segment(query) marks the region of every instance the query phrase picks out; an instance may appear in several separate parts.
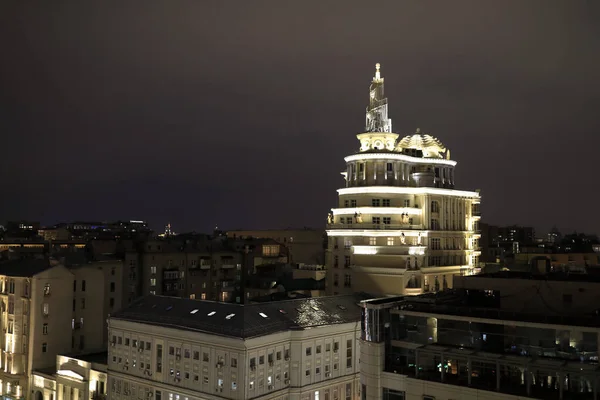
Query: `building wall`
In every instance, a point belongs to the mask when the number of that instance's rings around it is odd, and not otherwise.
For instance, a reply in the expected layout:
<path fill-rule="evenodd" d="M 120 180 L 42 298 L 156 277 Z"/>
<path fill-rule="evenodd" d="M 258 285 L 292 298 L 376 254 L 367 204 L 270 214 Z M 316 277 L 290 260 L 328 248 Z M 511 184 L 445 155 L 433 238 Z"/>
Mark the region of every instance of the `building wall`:
<path fill-rule="evenodd" d="M 118 287 L 120 262 L 99 265 L 94 263 L 70 270 L 59 264 L 31 277 L 14 277 L 0 276 L 2 309 L 0 339 L 2 345 L 0 377 L 0 389 L 4 395 L 28 398 L 30 392 L 28 388 L 32 372 L 55 367 L 57 354 L 85 353 L 91 349 L 95 351 L 106 349 L 107 337 L 108 298 L 112 293 L 117 298 L 121 298 Z M 115 293 L 111 292 L 110 280 L 106 280 L 107 276 L 115 279 Z M 11 383 L 11 390 L 9 394 L 7 384 Z M 85 292 L 81 289 L 85 280 Z M 115 275 L 111 275 L 114 267 Z"/>
<path fill-rule="evenodd" d="M 104 330 L 106 324 L 103 320 L 108 316 L 104 306 L 106 295 L 104 274 L 102 270 L 94 266 L 85 266 L 73 270 L 74 276 L 71 289 L 73 295 L 72 304 L 71 327 L 72 331 L 71 342 L 71 352 L 75 352 L 82 351 L 87 348 L 96 349 L 101 349 L 106 347 Z M 104 319 L 99 316 L 104 316 Z"/>
<path fill-rule="evenodd" d="M 209 243 L 204 247 L 184 249 L 173 243 L 158 240 L 145 242 L 139 251 L 128 252 L 125 257 L 124 294 L 128 303 L 141 294 L 151 294 L 219 301 L 233 301 L 234 288 L 241 277 L 243 265 L 247 268 L 250 274 L 254 272 L 254 267 L 261 264 L 285 263 L 288 259 L 283 247 L 276 243 L 260 243 L 246 255 L 242 244 L 234 243 L 233 249 L 220 249 L 217 242 L 214 247 Z M 273 254 L 265 252 L 265 248 L 273 249 L 276 245 L 278 250 Z"/>
<path fill-rule="evenodd" d="M 226 232 L 229 238 L 253 237 L 256 238 L 269 238 L 277 241 L 285 245 L 288 249 L 290 253 L 290 263 L 320 264 L 325 264 L 324 234 L 324 230 L 312 229 L 290 229 L 288 230 L 235 230 Z"/>
<path fill-rule="evenodd" d="M 428 397 L 437 400 L 523 400 L 534 398 L 520 396 L 516 396 L 473 388 L 426 381 L 412 378 L 402 375 L 383 372 L 379 378 L 380 386 L 367 386 L 367 398 L 372 399 L 383 399 L 383 390 L 390 389 L 400 392 L 404 392 L 406 400 L 422 400 Z"/>
<path fill-rule="evenodd" d="M 561 314 L 569 314 L 573 309 L 578 313 L 594 313 L 600 300 L 600 282 L 586 282 L 583 277 L 577 281 L 565 281 L 546 279 L 523 279 L 492 277 L 480 277 L 476 275 L 467 277 L 456 277 L 455 282 L 455 288 L 498 291 L 502 309 L 523 312 L 542 313 L 546 315 Z"/>
<path fill-rule="evenodd" d="M 106 400 L 107 396 L 107 375 L 106 366 L 85 361 L 76 358 L 60 355 L 56 357 L 56 375 L 49 375 L 37 372 L 33 374 L 31 385 L 32 399 L 37 400 Z"/>
<path fill-rule="evenodd" d="M 515 261 L 519 263 L 528 264 L 537 257 L 545 257 L 549 259 L 551 263 L 551 265 L 556 267 L 568 265 L 575 265 L 579 266 L 590 265 L 596 265 L 600 264 L 600 256 L 595 253 L 546 253 L 533 251 L 527 253 L 523 252 L 515 255 Z"/>
<path fill-rule="evenodd" d="M 296 399 L 315 398 L 315 391 L 319 391 L 323 398 L 334 399 L 334 390 L 338 398 L 345 395 L 346 386 L 350 387 L 349 400 L 358 399 L 358 347 L 359 327 L 357 323 L 330 326 L 303 331 L 287 332 L 245 340 L 223 337 L 111 319 L 109 331 L 111 343 L 109 350 L 109 392 L 112 399 L 127 398 L 135 392 L 152 393 L 156 399 L 158 390 L 162 399 L 172 395 L 193 398 L 225 398 L 232 399 L 255 398 L 274 398 L 285 396 Z M 162 351 L 162 365 L 158 369 L 158 351 Z M 139 351 L 140 341 L 144 341 L 144 351 Z M 132 348 L 135 339 L 138 349 Z M 351 349 L 347 354 L 349 342 Z"/>
<path fill-rule="evenodd" d="M 28 354 L 30 361 L 28 375 L 34 370 L 46 368 L 55 365 L 57 354 L 64 354 L 72 352 L 71 341 L 71 314 L 67 311 L 72 309 L 72 301 L 73 297 L 72 286 L 74 274 L 63 266 L 59 265 L 34 276 L 32 280 L 32 288 L 30 322 L 30 330 Z M 48 315 L 44 315 L 44 305 L 48 305 Z M 50 289 L 49 294 L 45 294 L 47 284 Z M 47 334 L 44 334 L 44 324 L 47 324 Z"/>
<path fill-rule="evenodd" d="M 479 219 L 478 212 L 472 212 L 479 200 L 474 198 L 464 198 L 448 195 L 356 194 L 340 196 L 338 211 L 348 207 L 359 210 L 363 207 L 378 213 L 362 214 L 362 222 L 357 223 L 353 214 L 334 215 L 333 223 L 329 225 L 328 256 L 328 294 L 345 293 L 364 291 L 377 295 L 418 294 L 414 289 L 415 284 L 421 289 L 420 293 L 434 290 L 436 275 L 441 289 L 444 275 L 447 282 L 446 287 L 451 287 L 452 276 L 469 270 L 478 264 L 479 248 L 477 231 Z M 402 221 L 400 211 L 408 213 L 412 221 Z M 412 280 L 408 277 L 401 279 L 404 274 L 417 275 Z M 389 214 L 385 214 L 387 208 L 380 205 L 389 202 Z M 384 217 L 392 219 L 389 224 L 382 224 Z M 375 223 L 374 218 L 379 218 L 379 223 Z M 337 275 L 339 284 L 335 285 Z"/>

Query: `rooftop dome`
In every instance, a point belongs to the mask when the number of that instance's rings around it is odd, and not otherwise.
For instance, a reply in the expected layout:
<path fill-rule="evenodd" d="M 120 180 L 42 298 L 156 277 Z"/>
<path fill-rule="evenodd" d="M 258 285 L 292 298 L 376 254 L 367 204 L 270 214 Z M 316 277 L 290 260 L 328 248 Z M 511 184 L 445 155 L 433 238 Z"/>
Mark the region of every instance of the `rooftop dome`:
<path fill-rule="evenodd" d="M 430 135 L 421 133 L 420 129 L 417 129 L 415 134 L 407 136 L 400 140 L 396 146 L 396 151 L 402 152 L 406 149 L 413 149 L 422 151 L 424 158 L 444 158 L 445 154 L 447 150 L 443 144 L 436 138 Z"/>

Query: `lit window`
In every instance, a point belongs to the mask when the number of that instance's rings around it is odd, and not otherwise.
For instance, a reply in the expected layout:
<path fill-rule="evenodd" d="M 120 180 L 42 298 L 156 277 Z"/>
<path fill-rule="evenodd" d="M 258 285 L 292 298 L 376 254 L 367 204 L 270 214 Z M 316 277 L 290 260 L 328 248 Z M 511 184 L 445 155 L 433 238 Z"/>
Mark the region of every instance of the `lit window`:
<path fill-rule="evenodd" d="M 393 246 L 394 244 L 394 238 L 392 237 L 388 237 L 387 240 L 387 245 L 389 246 Z"/>
<path fill-rule="evenodd" d="M 197 309 L 195 309 L 191 311 L 190 314 L 195 314 L 200 310 Z"/>
<path fill-rule="evenodd" d="M 374 237 L 370 237 L 369 240 L 369 245 L 374 246 L 377 244 L 377 239 Z"/>
<path fill-rule="evenodd" d="M 214 311 L 212 311 L 206 315 L 211 316 L 212 316 L 216 314 L 216 312 Z"/>
<path fill-rule="evenodd" d="M 267 315 L 261 312 L 260 311 L 259 315 L 264 318 L 267 318 Z"/>

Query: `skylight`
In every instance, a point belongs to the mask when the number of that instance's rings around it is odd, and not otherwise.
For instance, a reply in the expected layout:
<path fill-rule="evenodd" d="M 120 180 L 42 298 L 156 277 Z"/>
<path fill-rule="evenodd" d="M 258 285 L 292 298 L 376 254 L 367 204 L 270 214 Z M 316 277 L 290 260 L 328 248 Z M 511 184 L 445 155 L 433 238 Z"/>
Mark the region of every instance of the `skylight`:
<path fill-rule="evenodd" d="M 278 311 L 283 314 L 287 314 L 287 312 L 285 310 L 281 309 Z"/>
<path fill-rule="evenodd" d="M 338 305 L 338 308 L 342 310 L 346 310 L 346 307 L 342 305 Z"/>
<path fill-rule="evenodd" d="M 234 317 L 236 315 L 233 313 L 228 315 L 227 314 L 226 319 L 228 319 L 228 320 Z"/>
<path fill-rule="evenodd" d="M 195 310 L 190 311 L 190 314 L 195 314 L 200 310 L 197 309 L 193 309 Z"/>
<path fill-rule="evenodd" d="M 209 313 L 208 312 L 208 316 L 212 316 L 216 314 L 216 313 L 217 312 L 213 311 Z"/>
<path fill-rule="evenodd" d="M 166 309 L 166 311 L 170 311 L 173 307 L 172 306 L 168 306 Z"/>
<path fill-rule="evenodd" d="M 261 312 L 260 311 L 259 315 L 264 318 L 267 318 L 267 315 Z"/>

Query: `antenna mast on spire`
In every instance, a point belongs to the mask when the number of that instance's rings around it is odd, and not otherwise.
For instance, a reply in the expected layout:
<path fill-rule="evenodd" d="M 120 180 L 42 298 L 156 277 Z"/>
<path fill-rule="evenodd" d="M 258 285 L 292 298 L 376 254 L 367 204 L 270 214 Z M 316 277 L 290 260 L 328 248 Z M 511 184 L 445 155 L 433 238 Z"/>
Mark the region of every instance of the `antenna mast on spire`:
<path fill-rule="evenodd" d="M 392 121 L 388 117 L 388 105 L 387 98 L 384 97 L 384 80 L 381 76 L 380 67 L 382 66 L 377 62 L 375 77 L 374 77 L 370 86 L 370 101 L 366 111 L 366 132 L 381 132 L 392 133 Z"/>

